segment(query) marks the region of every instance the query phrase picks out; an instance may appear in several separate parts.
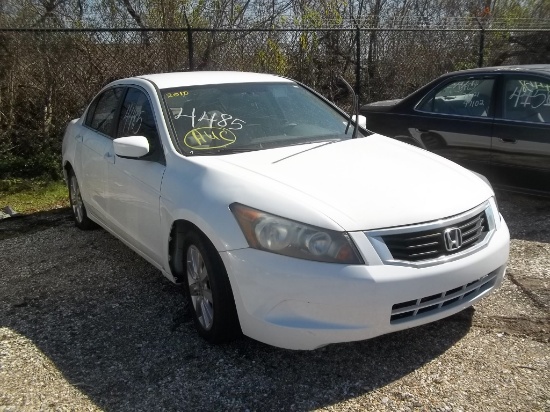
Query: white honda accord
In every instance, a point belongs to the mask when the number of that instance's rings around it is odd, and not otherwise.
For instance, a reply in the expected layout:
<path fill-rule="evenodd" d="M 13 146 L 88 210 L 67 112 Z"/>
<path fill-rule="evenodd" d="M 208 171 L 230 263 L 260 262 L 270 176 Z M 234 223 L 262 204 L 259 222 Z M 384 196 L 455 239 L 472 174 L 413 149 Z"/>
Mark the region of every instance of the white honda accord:
<path fill-rule="evenodd" d="M 241 333 L 268 344 L 291 349 L 312 349 L 333 343 L 361 340 L 431 322 L 461 311 L 496 289 L 504 278 L 509 249 L 509 231 L 498 210 L 493 190 L 484 178 L 431 153 L 368 131 L 327 100 L 299 82 L 271 75 L 236 72 L 187 72 L 149 75 L 119 80 L 107 85 L 93 100 L 81 118 L 69 122 L 63 141 L 63 167 L 67 179 L 76 226 L 86 230 L 97 223 L 144 257 L 172 281 L 183 284 L 198 333 L 211 343 L 229 341 Z"/>

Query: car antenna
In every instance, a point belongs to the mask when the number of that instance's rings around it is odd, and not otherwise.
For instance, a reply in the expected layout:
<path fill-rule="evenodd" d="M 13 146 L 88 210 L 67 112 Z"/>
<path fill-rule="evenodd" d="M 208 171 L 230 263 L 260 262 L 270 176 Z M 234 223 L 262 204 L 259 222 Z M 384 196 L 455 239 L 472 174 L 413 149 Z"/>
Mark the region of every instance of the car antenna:
<path fill-rule="evenodd" d="M 357 95 L 349 83 L 341 76 L 336 76 L 336 82 L 337 86 L 344 86 L 353 96 L 353 113 L 355 117 L 354 127 L 352 135 L 352 139 L 355 139 L 357 137 L 359 114 L 358 96 Z M 346 128 L 345 134 L 347 134 L 353 115 L 348 117 L 348 122 Z"/>

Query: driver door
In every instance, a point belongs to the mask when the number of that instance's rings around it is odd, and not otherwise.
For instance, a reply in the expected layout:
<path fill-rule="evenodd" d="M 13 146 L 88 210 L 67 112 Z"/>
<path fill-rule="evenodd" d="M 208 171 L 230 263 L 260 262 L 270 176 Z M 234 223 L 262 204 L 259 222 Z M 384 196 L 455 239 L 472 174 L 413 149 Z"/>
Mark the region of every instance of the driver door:
<path fill-rule="evenodd" d="M 156 262 L 161 262 L 162 243 L 160 225 L 160 188 L 165 169 L 165 162 L 154 114 L 147 94 L 143 89 L 129 86 L 121 108 L 116 137 L 120 137 L 140 135 L 149 139 L 150 153 L 142 158 L 136 159 L 124 158 L 114 155 L 113 162 L 109 164 L 107 182 L 109 195 L 107 205 L 109 215 L 115 230 L 127 241 Z"/>

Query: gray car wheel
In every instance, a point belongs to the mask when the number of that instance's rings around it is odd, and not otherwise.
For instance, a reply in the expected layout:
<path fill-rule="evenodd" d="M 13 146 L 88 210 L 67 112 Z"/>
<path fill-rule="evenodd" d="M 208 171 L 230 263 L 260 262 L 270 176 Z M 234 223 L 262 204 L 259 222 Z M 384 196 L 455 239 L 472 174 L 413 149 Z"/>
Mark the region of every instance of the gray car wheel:
<path fill-rule="evenodd" d="M 69 180 L 68 184 L 69 192 L 69 197 L 74 219 L 77 227 L 83 230 L 88 230 L 95 227 L 95 223 L 88 218 L 85 206 L 83 202 L 78 182 L 74 172 L 71 171 L 69 174 Z"/>
<path fill-rule="evenodd" d="M 213 324 L 214 312 L 214 307 L 211 287 L 210 282 L 210 277 L 203 256 L 196 245 L 191 244 L 187 251 L 187 280 L 190 293 L 191 303 L 201 328 L 207 331 L 211 330 Z"/>
<path fill-rule="evenodd" d="M 218 253 L 210 242 L 203 237 L 194 232 L 190 232 L 185 236 L 184 248 L 186 260 L 185 269 L 185 282 L 187 298 L 190 304 L 195 327 L 200 335 L 211 343 L 218 343 L 231 341 L 240 335 L 240 328 L 231 286 L 223 263 Z"/>

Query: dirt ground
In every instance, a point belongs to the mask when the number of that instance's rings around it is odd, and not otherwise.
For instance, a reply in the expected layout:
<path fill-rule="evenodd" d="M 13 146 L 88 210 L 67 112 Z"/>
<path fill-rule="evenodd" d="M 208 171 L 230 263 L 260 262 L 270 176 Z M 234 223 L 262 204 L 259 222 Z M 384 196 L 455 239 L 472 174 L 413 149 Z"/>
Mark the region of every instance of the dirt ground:
<path fill-rule="evenodd" d="M 244 338 L 227 345 L 211 346 L 200 339 L 182 313 L 180 289 L 166 281 L 158 271 L 102 229 L 84 233 L 73 226 L 68 209 L 0 220 L 0 411 L 58 411 L 103 410 L 107 411 L 206 410 L 264 411 L 269 410 L 392 411 L 550 411 L 550 200 L 504 193 L 498 193 L 499 206 L 512 232 L 511 253 L 506 280 L 499 290 L 471 308 L 439 322 L 361 342 L 333 345 L 310 352 L 281 350 Z"/>

